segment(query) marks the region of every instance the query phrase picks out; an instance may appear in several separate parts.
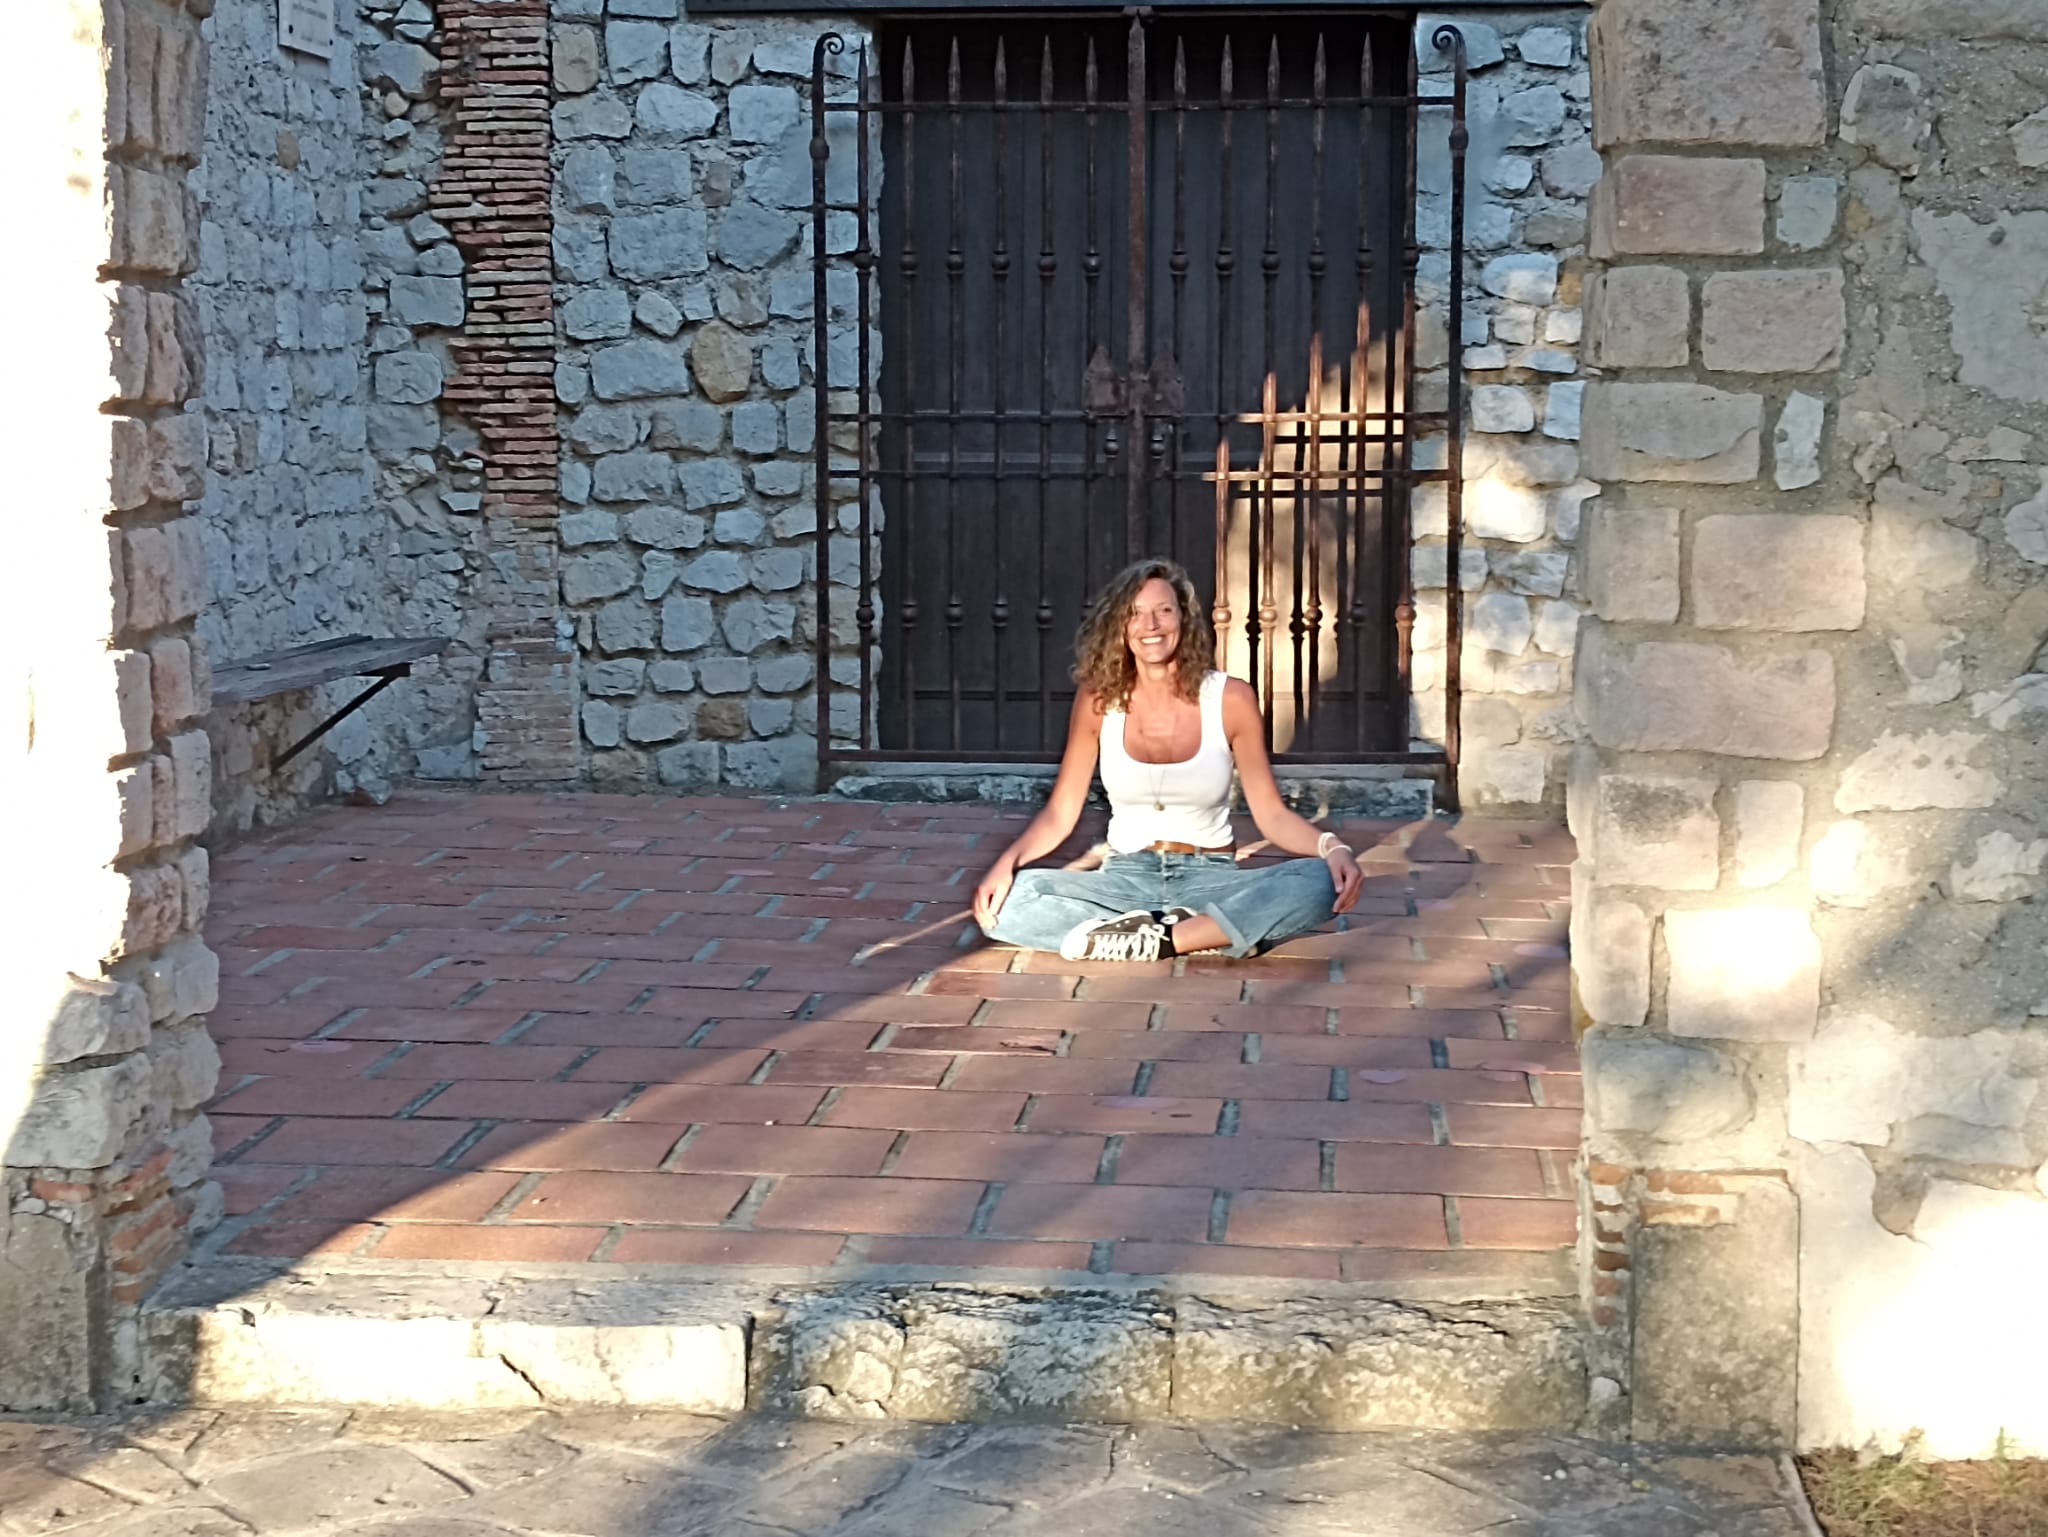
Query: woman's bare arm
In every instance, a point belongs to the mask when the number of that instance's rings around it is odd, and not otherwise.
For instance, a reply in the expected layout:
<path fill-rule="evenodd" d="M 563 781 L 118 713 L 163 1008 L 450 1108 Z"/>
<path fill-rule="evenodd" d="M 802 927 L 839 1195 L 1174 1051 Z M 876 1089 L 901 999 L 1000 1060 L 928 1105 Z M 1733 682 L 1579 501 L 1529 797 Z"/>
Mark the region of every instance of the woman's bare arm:
<path fill-rule="evenodd" d="M 1016 840 L 994 862 L 976 888 L 973 916 L 986 928 L 994 923 L 1019 868 L 1057 849 L 1073 831 L 1081 815 L 1098 759 L 1101 720 L 1093 691 L 1084 686 L 1077 691 L 1061 762 L 1049 799 Z"/>
<path fill-rule="evenodd" d="M 1322 831 L 1287 807 L 1280 792 L 1267 751 L 1262 718 L 1252 686 L 1233 677 L 1226 685 L 1223 707 L 1225 729 L 1248 808 L 1261 834 L 1280 850 L 1294 855 L 1315 856 Z"/>

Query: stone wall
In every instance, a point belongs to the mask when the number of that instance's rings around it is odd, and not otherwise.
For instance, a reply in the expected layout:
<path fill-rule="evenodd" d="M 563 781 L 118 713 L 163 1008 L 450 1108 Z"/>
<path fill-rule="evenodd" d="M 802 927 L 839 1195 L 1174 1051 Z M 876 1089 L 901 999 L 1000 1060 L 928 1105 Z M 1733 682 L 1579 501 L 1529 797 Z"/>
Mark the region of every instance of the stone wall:
<path fill-rule="evenodd" d="M 10 909 L 0 1091 L 0 1408 L 106 1408 L 134 1391 L 134 1304 L 221 1208 L 220 1188 L 204 1181 L 212 1150 L 200 1106 L 214 1089 L 219 1061 L 200 1019 L 214 1004 L 218 966 L 199 938 L 208 900 L 207 853 L 194 842 L 209 823 L 208 665 L 193 626 L 207 591 L 197 503 L 207 482 L 204 422 L 193 408 L 206 361 L 186 280 L 200 259 L 188 179 L 200 153 L 207 73 L 201 19 L 211 0 L 75 0 L 27 8 L 12 18 L 12 56 L 34 89 L 14 93 L 25 120 L 7 122 L 21 229 L 11 272 L 33 300 L 17 307 L 14 341 L 28 365 L 8 419 L 32 450 L 14 465 L 22 516 L 20 632 L 10 863 L 21 899 Z"/>
<path fill-rule="evenodd" d="M 1587 235 L 1586 197 L 1601 168 L 1590 138 L 1591 80 L 1584 54 L 1584 11 L 1571 8 L 1418 18 L 1416 34 L 1425 97 L 1450 95 L 1449 59 L 1430 40 L 1441 21 L 1450 20 L 1466 35 L 1470 77 L 1463 361 L 1469 389 L 1460 585 L 1464 593 L 1462 799 L 1467 806 L 1559 806 L 1577 726 L 1568 705 L 1580 608 L 1567 591 L 1583 502 L 1597 489 L 1579 475 L 1581 290 Z M 1423 113 L 1419 147 L 1417 231 L 1424 253 L 1417 277 L 1422 405 L 1441 408 L 1446 377 L 1448 265 L 1450 168 L 1448 108 Z M 1447 498 L 1443 485 L 1418 487 L 1414 505 L 1416 588 L 1414 735 L 1436 743 L 1443 739 Z M 1443 444 L 1424 443 L 1421 466 L 1441 467 Z"/>
<path fill-rule="evenodd" d="M 555 263 L 562 343 L 555 380 L 562 409 L 562 598 L 583 658 L 581 722 L 589 781 L 602 785 L 799 787 L 815 776 L 813 449 L 810 76 L 814 39 L 834 29 L 858 47 L 862 29 L 824 20 L 681 21 L 675 0 L 554 1 Z"/>
<path fill-rule="evenodd" d="M 1574 764 L 1570 818 L 1581 845 L 1573 929 L 1578 1000 L 1587 1021 L 1588 1284 L 1615 1424 L 1647 1435 L 1895 1446 L 1918 1429 L 1937 1455 L 2048 1448 L 2047 1344 L 2030 1282 L 2047 1250 L 2048 907 L 2041 902 L 2048 851 L 2048 491 L 2048 352 L 2040 321 L 2048 206 L 2048 24 L 2034 7 L 1954 0 L 1809 0 L 1603 0 L 1593 27 L 1596 128 L 1608 165 L 1595 197 L 1586 344 L 1604 375 L 1585 400 L 1586 471 L 1609 488 L 1587 511 L 1577 703 L 1588 741 Z"/>

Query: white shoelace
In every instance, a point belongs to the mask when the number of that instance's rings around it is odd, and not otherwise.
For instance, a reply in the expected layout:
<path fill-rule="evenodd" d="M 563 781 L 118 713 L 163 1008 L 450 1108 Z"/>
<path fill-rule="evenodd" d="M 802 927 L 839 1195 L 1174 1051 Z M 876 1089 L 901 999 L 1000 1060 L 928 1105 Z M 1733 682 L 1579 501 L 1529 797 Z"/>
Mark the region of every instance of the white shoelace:
<path fill-rule="evenodd" d="M 1088 949 L 1084 959 L 1109 962 L 1132 961 L 1151 961 L 1157 959 L 1165 933 L 1164 926 L 1154 923 L 1122 931 L 1099 931 L 1090 935 Z"/>

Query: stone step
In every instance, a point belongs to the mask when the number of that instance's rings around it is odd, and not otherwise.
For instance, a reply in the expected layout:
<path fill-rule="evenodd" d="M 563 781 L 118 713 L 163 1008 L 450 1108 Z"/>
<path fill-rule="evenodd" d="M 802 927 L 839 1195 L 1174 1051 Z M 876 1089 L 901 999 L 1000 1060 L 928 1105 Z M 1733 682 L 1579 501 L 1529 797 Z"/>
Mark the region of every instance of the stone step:
<path fill-rule="evenodd" d="M 933 1422 L 1236 1422 L 1329 1429 L 1570 1430 L 1591 1424 L 1585 1342 L 1566 1255 L 1542 1282 L 1449 1301 L 1425 1285 L 1397 1298 L 1335 1288 L 1305 1296 L 1299 1284 L 1023 1286 L 962 1279 L 811 1287 L 655 1275 L 508 1274 L 488 1265 L 305 1270 L 218 1259 L 175 1273 L 144 1307 L 140 1330 L 148 1399 L 157 1404 L 344 1404 L 425 1410 L 608 1407 Z"/>
<path fill-rule="evenodd" d="M 836 798 L 887 803 L 966 802 L 986 804 L 1035 804 L 1046 798 L 1056 773 L 1054 765 L 920 762 L 916 763 L 863 763 L 838 775 L 828 792 Z M 1408 821 L 1432 816 L 1443 771 L 1414 765 L 1315 765 L 1279 765 L 1275 771 L 1284 798 L 1293 810 L 1313 818 L 1333 813 Z M 1101 808 L 1107 805 L 1098 787 L 1091 791 L 1091 803 Z M 1244 810 L 1239 795 L 1235 810 Z"/>

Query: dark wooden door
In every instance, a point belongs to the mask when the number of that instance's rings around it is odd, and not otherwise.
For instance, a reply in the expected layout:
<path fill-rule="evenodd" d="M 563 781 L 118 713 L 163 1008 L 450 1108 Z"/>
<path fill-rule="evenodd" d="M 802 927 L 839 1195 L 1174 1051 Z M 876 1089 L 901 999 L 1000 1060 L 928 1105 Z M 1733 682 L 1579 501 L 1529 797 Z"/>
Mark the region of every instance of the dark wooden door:
<path fill-rule="evenodd" d="M 1404 617 L 1408 340 L 1409 95 L 1404 27 L 1365 18 L 1101 18 L 914 23 L 885 28 L 875 67 L 884 101 L 879 232 L 873 276 L 882 341 L 879 393 L 879 752 L 964 759 L 1056 756 L 1071 698 L 1071 637 L 1089 596 L 1129 558 L 1162 553 L 1183 562 L 1213 603 L 1225 665 L 1257 686 L 1280 756 L 1360 759 L 1400 754 L 1407 746 Z"/>

